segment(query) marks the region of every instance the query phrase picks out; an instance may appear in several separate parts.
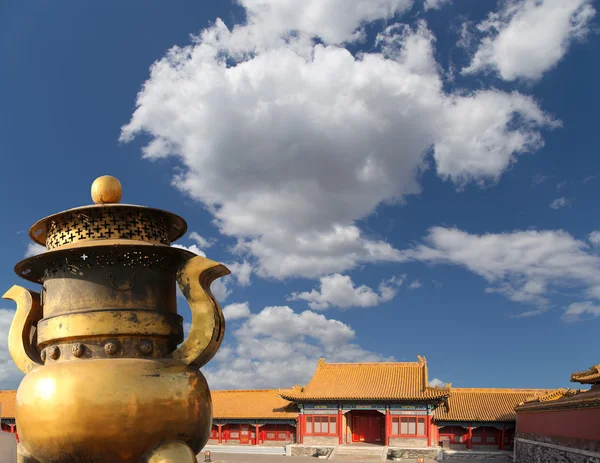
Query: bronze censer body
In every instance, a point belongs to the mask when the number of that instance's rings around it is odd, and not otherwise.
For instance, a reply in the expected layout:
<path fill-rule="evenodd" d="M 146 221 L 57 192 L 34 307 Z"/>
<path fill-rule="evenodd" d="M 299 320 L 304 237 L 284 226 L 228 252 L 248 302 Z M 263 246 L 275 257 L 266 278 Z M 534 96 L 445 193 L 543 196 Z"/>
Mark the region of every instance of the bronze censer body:
<path fill-rule="evenodd" d="M 186 233 L 187 225 L 183 219 L 169 212 L 138 206 L 120 204 L 121 186 L 115 177 L 104 176 L 97 179 L 91 188 L 95 205 L 76 208 L 41 219 L 30 229 L 30 238 L 46 247 L 46 252 L 22 261 L 14 267 L 18 275 L 41 286 L 40 294 L 15 285 L 3 297 L 17 302 L 17 310 L 9 332 L 9 349 L 14 362 L 26 374 L 16 394 L 16 423 L 20 441 L 17 452 L 19 463 L 106 463 L 111 462 L 192 463 L 208 440 L 212 419 L 212 406 L 209 388 L 199 368 L 213 357 L 222 342 L 225 324 L 221 309 L 210 291 L 210 283 L 230 272 L 223 265 L 169 245 Z M 176 280 L 193 312 L 190 335 L 183 341 L 182 317 L 176 312 Z"/>

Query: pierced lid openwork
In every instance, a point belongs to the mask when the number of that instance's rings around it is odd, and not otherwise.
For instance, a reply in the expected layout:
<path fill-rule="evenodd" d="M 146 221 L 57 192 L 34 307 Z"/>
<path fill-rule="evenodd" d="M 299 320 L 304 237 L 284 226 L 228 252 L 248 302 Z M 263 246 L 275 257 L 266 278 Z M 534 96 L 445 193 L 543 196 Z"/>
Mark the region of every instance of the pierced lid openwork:
<path fill-rule="evenodd" d="M 183 218 L 166 211 L 134 205 L 119 204 L 122 191 L 120 182 L 115 177 L 103 176 L 95 180 L 92 186 L 92 199 L 97 204 L 70 209 L 47 217 L 34 224 L 28 233 L 32 240 L 47 248 L 42 256 L 35 256 L 21 261 L 15 268 L 16 274 L 31 281 L 40 282 L 48 264 L 62 258 L 61 252 L 76 248 L 100 247 L 145 246 L 171 249 L 170 244 L 184 235 L 187 230 L 187 224 Z"/>
<path fill-rule="evenodd" d="M 108 240 L 129 240 L 158 245 L 168 245 L 185 234 L 188 225 L 182 218 L 166 211 L 141 206 L 117 204 L 121 197 L 121 185 L 115 177 L 104 176 L 97 179 L 92 186 L 92 196 L 96 204 L 72 209 L 47 217 L 34 224 L 29 233 L 32 240 L 45 247 L 49 251 L 65 246 L 82 245 L 87 241 Z"/>
<path fill-rule="evenodd" d="M 132 240 L 146 242 L 153 244 L 168 245 L 182 236 L 185 232 L 187 227 L 184 220 L 170 213 L 159 210 L 129 205 L 101 205 L 73 209 L 45 218 L 38 222 L 31 228 L 30 237 L 39 244 L 43 245 L 49 250 L 90 240 Z"/>

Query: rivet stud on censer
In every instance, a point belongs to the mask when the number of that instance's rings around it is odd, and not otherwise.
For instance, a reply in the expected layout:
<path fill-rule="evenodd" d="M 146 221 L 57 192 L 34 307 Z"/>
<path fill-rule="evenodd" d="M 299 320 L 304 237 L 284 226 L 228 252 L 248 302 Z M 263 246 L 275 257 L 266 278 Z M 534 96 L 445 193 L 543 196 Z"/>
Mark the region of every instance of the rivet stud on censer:
<path fill-rule="evenodd" d="M 28 235 L 34 242 L 46 247 L 46 252 L 20 261 L 14 268 L 17 275 L 42 287 L 39 293 L 15 285 L 2 297 L 15 301 L 17 308 L 9 333 L 8 345 L 13 361 L 26 374 L 19 387 L 15 415 L 19 439 L 17 454 L 19 463 L 59 463 L 75 461 L 83 463 L 156 463 L 161 462 L 196 463 L 196 456 L 208 441 L 212 423 L 212 405 L 209 388 L 200 369 L 215 356 L 224 336 L 225 322 L 220 306 L 210 291 L 211 282 L 230 273 L 224 265 L 170 245 L 186 233 L 187 225 L 182 218 L 167 211 L 120 203 L 123 193 L 121 183 L 112 176 L 101 176 L 92 183 L 91 193 L 94 204 L 75 208 L 46 217 L 32 226 Z M 176 282 L 187 299 L 192 313 L 191 328 L 187 338 L 183 340 L 183 319 L 177 312 Z"/>
<path fill-rule="evenodd" d="M 119 351 L 119 346 L 118 341 L 114 340 L 108 340 L 104 345 L 104 349 L 106 353 L 107 354 L 112 356 L 113 355 L 117 354 Z"/>
<path fill-rule="evenodd" d="M 153 345 L 151 341 L 147 340 L 142 340 L 139 345 L 138 347 L 139 351 L 143 356 L 147 356 L 151 354 L 153 350 Z"/>
<path fill-rule="evenodd" d="M 77 357 L 77 358 L 81 357 L 84 353 L 85 351 L 85 347 L 82 343 L 78 342 L 72 346 L 72 352 L 73 356 Z"/>
<path fill-rule="evenodd" d="M 57 360 L 60 356 L 60 350 L 58 346 L 53 345 L 48 348 L 48 357 L 53 360 Z"/>

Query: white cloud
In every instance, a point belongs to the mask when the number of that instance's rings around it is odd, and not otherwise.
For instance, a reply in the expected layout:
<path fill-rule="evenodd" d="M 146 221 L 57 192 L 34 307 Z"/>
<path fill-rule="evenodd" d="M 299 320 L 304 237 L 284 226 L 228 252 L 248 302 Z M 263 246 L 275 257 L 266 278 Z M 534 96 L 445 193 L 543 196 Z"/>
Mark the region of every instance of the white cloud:
<path fill-rule="evenodd" d="M 227 276 L 222 278 L 218 279 L 211 284 L 211 291 L 216 299 L 221 303 L 226 300 L 232 291 L 228 286 L 229 280 Z"/>
<path fill-rule="evenodd" d="M 429 386 L 432 387 L 438 387 L 442 388 L 445 387 L 446 383 L 437 378 L 435 378 L 429 381 Z"/>
<path fill-rule="evenodd" d="M 600 258 L 585 242 L 577 240 L 565 231 L 519 231 L 505 233 L 478 235 L 470 234 L 455 228 L 433 227 L 426 238 L 426 244 L 416 246 L 412 252 L 412 256 L 423 261 L 460 265 L 485 278 L 490 285 L 487 291 L 501 293 L 513 301 L 537 304 L 539 308 L 547 308 L 549 295 L 563 288 L 582 288 L 584 296 L 600 300 Z"/>
<path fill-rule="evenodd" d="M 547 71 L 553 68 L 564 56 L 573 42 L 584 39 L 590 30 L 590 23 L 595 14 L 595 10 L 592 6 L 592 0 L 506 0 L 499 12 L 490 14 L 487 19 L 478 25 L 479 32 L 485 34 L 469 66 L 463 69 L 464 75 L 489 70 L 497 71 L 503 79 L 511 81 L 519 78 L 530 79 L 539 79 Z"/>
<path fill-rule="evenodd" d="M 590 233 L 588 237 L 589 242 L 595 246 L 600 246 L 600 231 L 594 231 Z"/>
<path fill-rule="evenodd" d="M 241 319 L 247 318 L 251 315 L 248 302 L 241 303 L 233 303 L 228 305 L 223 308 L 223 313 L 226 320 Z"/>
<path fill-rule="evenodd" d="M 15 310 L 0 309 L 0 389 L 16 389 L 24 375 L 16 366 L 13 361 L 8 349 L 8 336 L 10 327 L 15 314 Z"/>
<path fill-rule="evenodd" d="M 203 257 L 206 257 L 206 254 L 197 246 L 199 245 L 194 244 L 187 246 L 179 244 L 171 244 L 172 247 L 186 250 Z"/>
<path fill-rule="evenodd" d="M 414 281 L 410 283 L 409 288 L 410 289 L 417 289 L 422 287 L 422 283 L 418 280 L 414 280 Z"/>
<path fill-rule="evenodd" d="M 220 19 L 197 38 L 191 46 L 171 49 L 166 57 L 155 63 L 137 101 L 137 108 L 129 123 L 122 128 L 121 141 L 146 132 L 152 139 L 143 151 L 148 160 L 177 155 L 185 169 L 173 179 L 176 186 L 208 207 L 221 233 L 238 239 L 237 252 L 250 254 L 259 276 L 282 279 L 297 276 L 312 278 L 348 271 L 363 263 L 406 261 L 406 256 L 381 238 L 368 236 L 355 225 L 383 202 L 394 202 L 421 191 L 418 174 L 427 168 L 431 149 L 438 176 L 456 183 L 495 181 L 524 153 L 534 151 L 543 145 L 540 128 L 557 126 L 532 99 L 522 94 L 485 90 L 450 95 L 443 90 L 443 80 L 434 57 L 434 37 L 422 21 L 413 31 L 404 27 L 389 27 L 378 39 L 383 53 L 366 53 L 356 57 L 342 47 L 287 40 L 263 41 L 264 33 L 274 36 L 273 28 L 303 29 L 336 43 L 350 36 L 361 21 L 388 15 L 385 11 L 399 12 L 411 2 L 354 0 L 355 9 L 334 1 L 243 2 L 252 18 L 250 26 L 239 26 L 230 31 Z M 260 24 L 266 25 L 259 38 L 256 31 Z"/>
<path fill-rule="evenodd" d="M 382 282 L 379 286 L 379 294 L 369 287 L 365 285 L 355 286 L 350 276 L 338 274 L 331 275 L 320 278 L 320 290 L 313 289 L 309 292 L 294 293 L 287 299 L 292 301 L 299 300 L 303 300 L 308 301 L 310 308 L 317 310 L 327 309 L 331 306 L 338 307 L 343 309 L 353 307 L 371 307 L 390 300 L 396 295 L 396 289 L 398 285 L 402 284 L 402 279 L 394 278 Z"/>
<path fill-rule="evenodd" d="M 324 357 L 330 362 L 347 362 L 394 361 L 378 354 L 365 350 L 355 343 L 355 333 L 350 326 L 311 311 L 297 313 L 287 306 L 265 307 L 260 313 L 250 316 L 232 335 L 232 340 L 224 344 L 210 364 L 203 370 L 212 389 L 233 389 L 290 387 L 295 384 L 306 384 L 314 372 L 319 358 Z"/>
<path fill-rule="evenodd" d="M 242 262 L 238 262 L 225 264 L 229 269 L 231 271 L 231 275 L 236 279 L 237 283 L 241 286 L 245 286 L 249 285 L 251 273 L 253 272 L 254 268 L 248 261 L 244 261 Z"/>
<path fill-rule="evenodd" d="M 214 244 L 216 240 L 212 239 L 206 239 L 200 235 L 196 232 L 191 232 L 188 238 L 194 241 L 202 248 L 208 248 L 214 245 Z"/>
<path fill-rule="evenodd" d="M 441 8 L 444 4 L 448 4 L 452 1 L 450 0 L 425 0 L 424 3 L 424 10 L 427 11 L 431 9 L 432 9 L 436 10 Z"/>
<path fill-rule="evenodd" d="M 561 189 L 565 187 L 566 185 L 567 187 L 568 182 L 566 181 L 561 181 L 556 184 L 556 187 L 557 189 Z"/>
<path fill-rule="evenodd" d="M 570 304 L 567 309 L 563 315 L 563 320 L 567 322 L 571 322 L 600 317 L 600 305 L 596 303 L 589 301 L 582 302 L 578 302 Z M 587 315 L 586 319 L 584 317 Z"/>
<path fill-rule="evenodd" d="M 46 251 L 46 247 L 40 245 L 36 243 L 30 242 L 32 243 L 28 243 L 27 249 L 25 253 L 25 258 L 35 256 L 41 254 Z"/>
<path fill-rule="evenodd" d="M 565 197 L 561 197 L 556 199 L 550 204 L 550 208 L 552 208 L 556 210 L 564 207 L 568 205 L 569 201 Z"/>
<path fill-rule="evenodd" d="M 196 232 L 191 232 L 187 238 L 197 243 L 187 246 L 180 244 L 172 244 L 172 247 L 178 248 L 182 249 L 187 250 L 203 257 L 207 257 L 205 253 L 201 248 L 209 248 L 214 244 L 215 240 L 213 239 L 206 239 L 204 238 Z"/>
<path fill-rule="evenodd" d="M 283 36 L 287 37 L 290 32 L 298 32 L 313 37 L 318 37 L 328 44 L 337 44 L 348 41 L 352 41 L 358 36 L 357 29 L 365 23 L 371 22 L 379 19 L 388 19 L 409 9 L 413 5 L 413 0 L 305 0 L 301 1 L 293 0 L 239 0 L 240 4 L 246 8 L 249 26 L 241 28 L 240 35 L 246 35 L 247 39 L 258 45 L 272 45 L 275 39 Z"/>

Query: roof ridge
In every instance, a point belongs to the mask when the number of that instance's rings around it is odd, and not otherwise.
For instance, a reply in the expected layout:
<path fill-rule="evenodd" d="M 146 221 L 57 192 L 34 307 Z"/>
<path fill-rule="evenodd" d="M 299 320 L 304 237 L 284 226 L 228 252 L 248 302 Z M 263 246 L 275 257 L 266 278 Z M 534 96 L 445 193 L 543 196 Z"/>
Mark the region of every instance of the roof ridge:
<path fill-rule="evenodd" d="M 414 362 L 345 362 L 327 363 L 322 365 L 326 367 L 337 366 L 363 366 L 367 365 L 380 366 L 395 365 L 393 366 L 407 365 L 417 367 L 422 367 L 423 365 L 416 361 Z"/>
<path fill-rule="evenodd" d="M 540 392 L 544 392 L 557 390 L 550 388 L 461 388 L 453 387 L 452 390 L 454 392 L 533 392 L 531 391 Z"/>
<path fill-rule="evenodd" d="M 275 393 L 278 392 L 278 389 L 228 389 L 226 390 L 211 390 L 211 392 L 229 393 L 244 392 L 271 392 Z"/>

